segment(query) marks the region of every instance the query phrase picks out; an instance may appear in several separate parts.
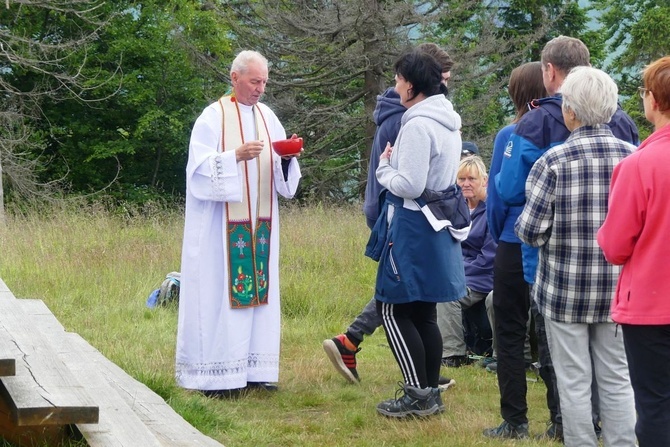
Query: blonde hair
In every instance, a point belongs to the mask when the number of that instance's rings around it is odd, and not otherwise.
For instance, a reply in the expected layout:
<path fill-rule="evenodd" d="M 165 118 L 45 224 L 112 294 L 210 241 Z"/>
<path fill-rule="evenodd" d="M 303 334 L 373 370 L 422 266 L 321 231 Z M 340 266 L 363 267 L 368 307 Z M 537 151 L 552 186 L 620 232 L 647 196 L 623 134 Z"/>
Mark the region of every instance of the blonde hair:
<path fill-rule="evenodd" d="M 481 157 L 476 155 L 472 155 L 464 158 L 460 161 L 459 167 L 457 173 L 458 177 L 462 174 L 468 172 L 474 172 L 485 182 L 488 178 L 487 170 L 484 163 Z"/>

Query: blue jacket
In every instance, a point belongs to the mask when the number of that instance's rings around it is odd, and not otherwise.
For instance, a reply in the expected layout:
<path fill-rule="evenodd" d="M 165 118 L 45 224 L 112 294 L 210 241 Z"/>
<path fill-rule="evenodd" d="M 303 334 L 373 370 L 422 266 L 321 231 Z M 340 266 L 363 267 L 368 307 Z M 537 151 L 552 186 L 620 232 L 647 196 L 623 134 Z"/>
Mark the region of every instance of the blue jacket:
<path fill-rule="evenodd" d="M 393 147 L 400 128 L 401 119 L 406 109 L 400 102 L 400 98 L 393 88 L 388 88 L 383 94 L 377 96 L 377 102 L 373 117 L 375 123 L 377 127 L 374 138 L 369 161 L 367 182 L 363 207 L 368 226 L 372 229 L 376 221 L 379 214 L 379 195 L 382 189 L 376 177 L 376 172 L 379 162 L 379 158 L 389 141 Z"/>
<path fill-rule="evenodd" d="M 458 300 L 466 295 L 466 287 L 463 258 L 461 244 L 452 237 L 448 230 L 435 232 L 421 211 L 407 209 L 403 207 L 404 199 L 387 192 L 381 214 L 371 233 L 365 252 L 367 256 L 379 262 L 375 287 L 375 299 L 386 303 L 399 304 L 417 301 L 432 302 L 444 302 Z M 392 219 L 388 222 L 389 206 L 393 208 Z"/>
<path fill-rule="evenodd" d="M 486 213 L 486 203 L 481 200 L 471 214 L 472 221 L 470 231 L 466 240 L 461 243 L 466 281 L 466 285 L 472 290 L 483 293 L 489 293 L 493 288 L 493 265 L 495 253 L 497 245 L 493 239 L 488 228 Z"/>
<path fill-rule="evenodd" d="M 548 149 L 564 142 L 571 132 L 565 127 L 561 109 L 562 101 L 561 95 L 533 101 L 531 105 L 534 109 L 525 114 L 518 123 L 511 135 L 504 152 L 500 171 L 493 180 L 500 198 L 509 206 L 522 206 L 525 202 L 525 188 L 526 180 L 533 165 Z M 613 133 L 617 138 L 635 145 L 639 145 L 639 138 L 637 129 L 631 118 L 619 107 L 608 124 Z M 530 284 L 534 283 L 538 259 L 538 249 L 524 244 L 522 248 L 525 280 Z M 511 225 L 514 225 L 517 215 Z"/>
<path fill-rule="evenodd" d="M 496 243 L 500 241 L 521 244 L 520 240 L 516 235 L 514 231 L 514 224 L 518 216 L 520 215 L 523 208 L 522 206 L 509 206 L 502 200 L 498 194 L 495 182 L 496 175 L 500 172 L 505 147 L 516 125 L 517 124 L 510 124 L 499 131 L 495 138 L 494 143 L 491 165 L 489 171 L 489 181 L 487 187 L 486 209 L 488 225 L 491 236 Z"/>

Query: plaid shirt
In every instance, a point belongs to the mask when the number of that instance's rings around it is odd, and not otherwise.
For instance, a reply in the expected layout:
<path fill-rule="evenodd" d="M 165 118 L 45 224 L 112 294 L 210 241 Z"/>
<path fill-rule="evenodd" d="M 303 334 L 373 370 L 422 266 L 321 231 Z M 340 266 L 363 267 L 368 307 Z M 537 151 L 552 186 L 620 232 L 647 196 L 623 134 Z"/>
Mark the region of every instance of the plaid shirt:
<path fill-rule="evenodd" d="M 592 323 L 611 322 L 610 307 L 620 268 L 607 263 L 596 241 L 596 232 L 602 224 L 607 213 L 610 179 L 615 165 L 635 150 L 635 146 L 615 138 L 607 126 L 585 127 L 575 129 L 564 143 L 549 150 L 533 165 L 526 183 L 526 204 L 515 226 L 516 234 L 527 244 L 540 247 L 539 264 L 531 294 L 543 316 L 554 321 L 569 323 Z"/>

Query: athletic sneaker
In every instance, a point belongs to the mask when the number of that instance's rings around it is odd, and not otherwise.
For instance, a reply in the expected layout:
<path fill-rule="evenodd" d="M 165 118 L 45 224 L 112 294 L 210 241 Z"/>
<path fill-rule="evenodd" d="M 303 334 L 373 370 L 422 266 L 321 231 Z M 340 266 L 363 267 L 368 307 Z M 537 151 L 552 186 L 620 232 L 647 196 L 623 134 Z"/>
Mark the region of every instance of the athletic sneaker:
<path fill-rule="evenodd" d="M 483 431 L 483 435 L 490 438 L 513 439 L 521 439 L 528 438 L 529 434 L 528 429 L 528 424 L 524 423 L 517 426 L 511 424 L 504 420 L 499 426 L 492 428 L 486 429 Z"/>
<path fill-rule="evenodd" d="M 547 439 L 557 441 L 563 444 L 564 440 L 563 433 L 563 428 L 562 423 L 558 423 L 549 421 L 547 430 L 543 433 L 537 436 L 536 435 L 536 439 Z"/>
<path fill-rule="evenodd" d="M 444 406 L 441 400 L 439 390 L 435 388 L 425 388 L 423 389 L 399 383 L 400 387 L 396 393 L 396 398 L 384 401 L 377 405 L 377 411 L 381 414 L 389 417 L 402 418 L 410 416 L 419 417 L 424 417 L 440 413 L 444 410 Z M 398 397 L 401 392 L 402 396 Z"/>
<path fill-rule="evenodd" d="M 445 377 L 443 376 L 439 376 L 438 383 L 438 389 L 441 391 L 445 391 L 456 384 L 456 382 L 454 379 Z"/>
<path fill-rule="evenodd" d="M 344 346 L 344 342 L 345 334 L 341 334 L 333 338 L 325 340 L 322 345 L 331 362 L 338 372 L 350 382 L 353 383 L 358 383 L 360 380 L 356 368 L 357 364 L 355 355 L 360 351 L 360 347 L 355 351 L 351 351 Z"/>

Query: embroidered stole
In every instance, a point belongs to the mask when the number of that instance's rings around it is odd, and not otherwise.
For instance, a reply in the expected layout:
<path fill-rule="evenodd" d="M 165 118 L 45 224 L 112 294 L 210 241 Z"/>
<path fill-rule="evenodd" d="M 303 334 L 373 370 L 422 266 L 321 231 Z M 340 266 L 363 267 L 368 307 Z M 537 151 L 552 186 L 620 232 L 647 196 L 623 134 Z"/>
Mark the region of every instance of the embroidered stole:
<path fill-rule="evenodd" d="M 227 219 L 226 228 L 229 261 L 228 266 L 230 304 L 232 308 L 245 308 L 268 304 L 269 263 L 272 210 L 273 176 L 271 142 L 266 122 L 258 106 L 253 106 L 253 111 L 256 130 L 256 139 L 264 141 L 264 148 L 257 159 L 258 179 L 257 189 L 258 193 L 255 226 L 251 220 L 251 205 L 249 186 L 249 165 L 247 161 L 242 161 L 242 203 L 226 202 Z M 222 110 L 222 151 L 233 151 L 244 143 L 242 120 L 238 104 L 232 96 L 224 96 L 218 100 Z"/>

